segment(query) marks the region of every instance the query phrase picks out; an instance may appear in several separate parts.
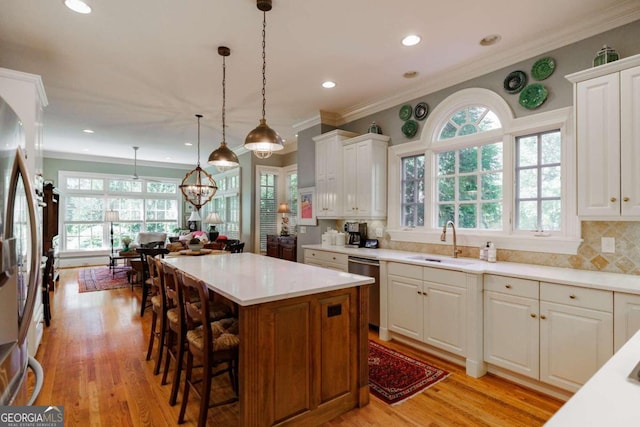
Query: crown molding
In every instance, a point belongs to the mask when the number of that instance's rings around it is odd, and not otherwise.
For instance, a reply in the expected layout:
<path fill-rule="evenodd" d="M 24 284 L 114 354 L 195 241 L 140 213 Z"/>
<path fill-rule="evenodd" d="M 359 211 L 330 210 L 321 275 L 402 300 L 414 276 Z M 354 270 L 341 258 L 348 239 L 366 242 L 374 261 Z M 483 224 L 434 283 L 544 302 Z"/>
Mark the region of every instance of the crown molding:
<path fill-rule="evenodd" d="M 38 96 L 39 101 L 42 107 L 46 107 L 48 105 L 48 101 L 41 76 L 33 74 L 12 70 L 5 68 L 0 68 L 0 76 L 20 81 L 23 81 L 34 85 Z"/>
<path fill-rule="evenodd" d="M 123 158 L 91 155 L 75 153 L 62 152 L 47 150 L 43 150 L 43 157 L 56 159 L 77 161 L 90 162 L 118 164 L 129 164 L 133 165 L 133 158 Z M 137 159 L 137 166 L 157 167 L 184 170 L 191 169 L 194 164 L 187 164 L 163 162 L 149 161 Z"/>

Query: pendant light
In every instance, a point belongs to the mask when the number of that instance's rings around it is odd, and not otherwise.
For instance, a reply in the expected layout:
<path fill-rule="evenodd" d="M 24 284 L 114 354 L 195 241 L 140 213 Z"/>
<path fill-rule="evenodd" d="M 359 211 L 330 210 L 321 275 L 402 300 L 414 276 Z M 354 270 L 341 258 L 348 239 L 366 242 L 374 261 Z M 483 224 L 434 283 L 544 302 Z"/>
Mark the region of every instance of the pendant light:
<path fill-rule="evenodd" d="M 249 133 L 246 138 L 244 144 L 245 148 L 254 152 L 257 157 L 262 159 L 270 157 L 273 152 L 284 148 L 284 144 L 282 139 L 277 132 L 268 126 L 265 119 L 266 99 L 266 55 L 265 51 L 266 43 L 266 12 L 272 9 L 272 0 L 257 0 L 257 8 L 263 12 L 262 49 L 262 56 L 263 60 L 262 71 L 262 117 L 258 126 Z"/>
<path fill-rule="evenodd" d="M 222 91 L 223 95 L 222 112 L 222 141 L 219 147 L 210 154 L 208 159 L 208 163 L 217 167 L 220 172 L 223 172 L 239 165 L 239 161 L 237 155 L 232 150 L 227 147 L 226 140 L 226 134 L 225 130 L 226 126 L 225 118 L 226 96 L 226 65 L 225 58 L 230 55 L 230 50 L 228 47 L 220 46 L 218 48 L 218 52 L 223 58 L 223 68 Z"/>
<path fill-rule="evenodd" d="M 188 202 L 190 203 L 199 211 L 201 207 L 210 201 L 215 194 L 218 188 L 212 176 L 200 167 L 200 120 L 203 116 L 200 114 L 196 114 L 198 125 L 198 137 L 197 142 L 198 152 L 198 156 L 196 168 L 187 173 L 180 186 L 181 191 Z"/>

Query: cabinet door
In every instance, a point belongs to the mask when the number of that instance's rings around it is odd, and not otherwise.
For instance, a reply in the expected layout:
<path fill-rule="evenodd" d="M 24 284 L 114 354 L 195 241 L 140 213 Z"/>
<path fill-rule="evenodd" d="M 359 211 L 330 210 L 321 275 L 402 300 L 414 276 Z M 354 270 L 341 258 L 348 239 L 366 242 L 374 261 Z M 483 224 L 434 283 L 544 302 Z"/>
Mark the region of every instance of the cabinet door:
<path fill-rule="evenodd" d="M 290 243 L 282 244 L 281 242 L 280 251 L 280 258 L 286 260 L 296 262 L 297 260 L 297 254 L 296 245 L 294 244 L 288 244 Z"/>
<path fill-rule="evenodd" d="M 635 67 L 620 72 L 621 132 L 621 164 L 623 173 L 621 178 L 622 216 L 640 216 L 640 169 L 637 164 L 640 157 L 640 67 Z"/>
<path fill-rule="evenodd" d="M 422 280 L 392 275 L 388 275 L 388 321 L 390 330 L 415 339 L 421 340 L 423 336 L 423 315 Z"/>
<path fill-rule="evenodd" d="M 488 291 L 484 292 L 484 357 L 485 361 L 535 379 L 539 379 L 539 334 L 538 303 L 537 299 L 523 297 Z"/>
<path fill-rule="evenodd" d="M 620 213 L 620 131 L 619 72 L 578 83 L 576 90 L 577 132 L 578 213 L 581 216 L 619 217 Z"/>
<path fill-rule="evenodd" d="M 274 235 L 267 235 L 267 239 L 266 246 L 267 251 L 266 252 L 267 256 L 279 258 L 279 252 L 278 237 Z"/>
<path fill-rule="evenodd" d="M 614 297 L 614 351 L 619 350 L 640 328 L 640 295 L 635 295 L 615 292 Z"/>
<path fill-rule="evenodd" d="M 423 340 L 427 343 L 434 346 L 462 356 L 466 356 L 466 289 L 454 286 L 429 282 L 423 282 L 423 313 L 424 323 L 423 330 L 424 336 Z"/>
<path fill-rule="evenodd" d="M 355 214 L 359 216 L 369 216 L 371 213 L 372 191 L 372 170 L 375 166 L 372 161 L 372 141 L 359 142 L 355 147 L 356 151 L 355 196 Z"/>
<path fill-rule="evenodd" d="M 540 380 L 567 390 L 575 392 L 613 355 L 613 317 L 611 313 L 571 306 L 541 301 L 540 306 Z"/>
<path fill-rule="evenodd" d="M 357 171 L 358 165 L 356 144 L 348 145 L 343 148 L 344 169 L 343 196 L 343 212 L 346 217 L 353 217 L 357 216 Z"/>
<path fill-rule="evenodd" d="M 327 149 L 328 141 L 318 141 L 315 146 L 316 176 L 316 180 L 315 184 L 317 204 L 316 214 L 319 218 L 327 215 L 327 201 L 328 197 L 327 184 Z"/>

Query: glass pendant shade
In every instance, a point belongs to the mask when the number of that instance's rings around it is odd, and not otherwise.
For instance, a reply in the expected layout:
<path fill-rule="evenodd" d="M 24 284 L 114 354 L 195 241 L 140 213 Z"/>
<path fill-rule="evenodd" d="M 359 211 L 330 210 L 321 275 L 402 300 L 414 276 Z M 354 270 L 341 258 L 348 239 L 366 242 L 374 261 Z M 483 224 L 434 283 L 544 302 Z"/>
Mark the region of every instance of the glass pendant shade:
<path fill-rule="evenodd" d="M 198 159 L 196 168 L 188 172 L 179 187 L 186 200 L 194 206 L 198 210 L 212 199 L 218 188 L 216 183 L 212 176 L 200 167 L 200 119 L 203 115 L 197 114 L 198 124 Z"/>

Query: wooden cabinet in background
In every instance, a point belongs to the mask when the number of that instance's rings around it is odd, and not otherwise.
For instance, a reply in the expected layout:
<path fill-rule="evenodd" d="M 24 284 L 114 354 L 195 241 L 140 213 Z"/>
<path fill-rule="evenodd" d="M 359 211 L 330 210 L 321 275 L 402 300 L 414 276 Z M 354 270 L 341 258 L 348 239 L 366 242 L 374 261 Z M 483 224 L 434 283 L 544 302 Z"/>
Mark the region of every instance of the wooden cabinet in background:
<path fill-rule="evenodd" d="M 267 235 L 267 256 L 269 256 L 295 262 L 297 261 L 297 240 L 296 236 L 287 236 Z"/>
<path fill-rule="evenodd" d="M 43 200 L 46 205 L 43 209 L 43 244 L 42 242 L 43 255 L 47 254 L 49 250 L 53 248 L 53 238 L 58 235 L 58 217 L 59 195 L 53 184 L 49 183 L 44 186 L 43 192 L 44 194 Z"/>

